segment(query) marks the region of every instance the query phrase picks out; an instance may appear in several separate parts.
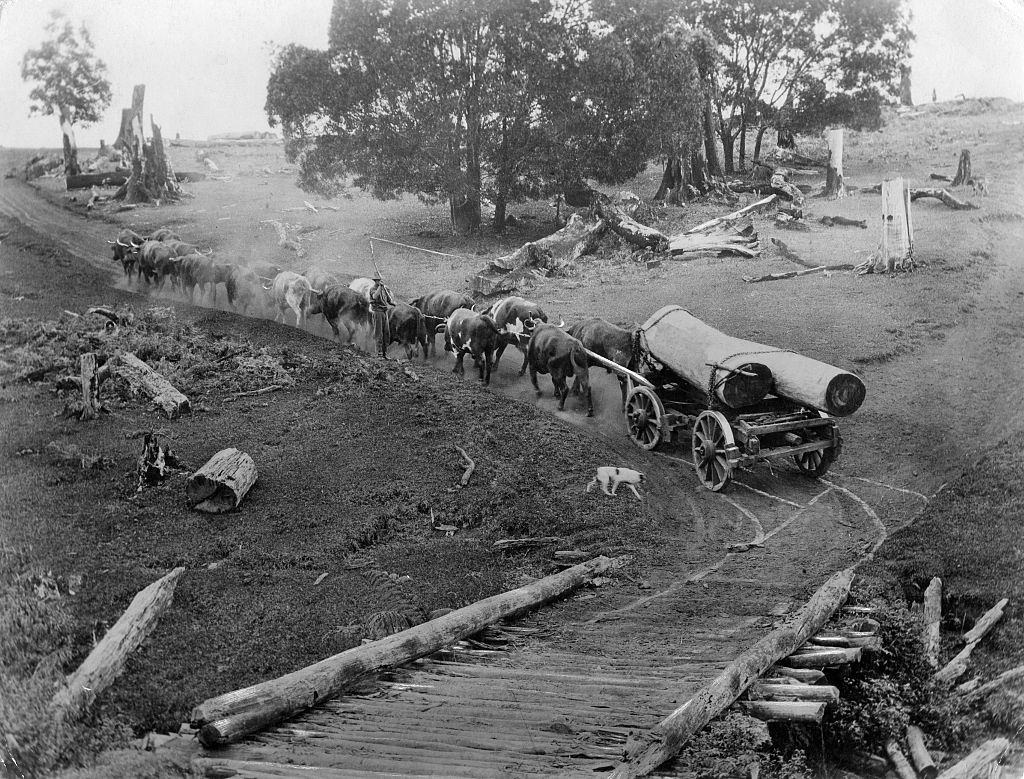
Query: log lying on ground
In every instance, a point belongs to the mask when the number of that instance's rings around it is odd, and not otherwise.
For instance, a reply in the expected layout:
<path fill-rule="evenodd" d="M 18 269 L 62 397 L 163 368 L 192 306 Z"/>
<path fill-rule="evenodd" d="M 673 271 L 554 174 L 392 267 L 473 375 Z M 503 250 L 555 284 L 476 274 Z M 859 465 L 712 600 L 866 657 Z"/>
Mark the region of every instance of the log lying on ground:
<path fill-rule="evenodd" d="M 791 668 L 783 666 L 775 666 L 770 670 L 769 675 L 774 676 L 779 676 L 793 679 L 799 682 L 813 685 L 825 678 L 825 674 L 821 671 L 816 669 L 803 669 Z"/>
<path fill-rule="evenodd" d="M 837 687 L 829 685 L 805 684 L 773 684 L 761 681 L 751 687 L 747 694 L 748 700 L 785 701 L 789 700 L 800 701 L 837 701 L 839 697 L 839 691 Z"/>
<path fill-rule="evenodd" d="M 700 690 L 681 707 L 659 723 L 647 736 L 627 750 L 624 761 L 617 766 L 609 779 L 624 779 L 648 775 L 677 753 L 689 739 L 729 706 L 754 682 L 777 661 L 790 654 L 821 628 L 847 597 L 854 573 L 851 567 L 832 576 L 791 619 L 762 638 L 738 657 L 712 682 Z"/>
<path fill-rule="evenodd" d="M 934 188 L 920 188 L 910 190 L 910 197 L 912 201 L 922 198 L 934 198 L 938 199 L 951 208 L 955 210 L 965 210 L 978 209 L 979 207 L 969 201 L 963 201 L 957 198 L 948 189 Z"/>
<path fill-rule="evenodd" d="M 758 237 L 749 218 L 741 217 L 735 221 L 718 223 L 702 233 L 690 233 L 674 236 L 669 243 L 669 251 L 675 259 L 689 259 L 686 255 L 706 252 L 727 253 L 737 254 L 751 258 L 758 254 Z"/>
<path fill-rule="evenodd" d="M 772 237 L 771 241 L 782 258 L 788 260 L 808 269 L 816 269 L 822 266 L 805 261 L 789 248 L 787 244 L 778 238 Z"/>
<path fill-rule="evenodd" d="M 66 190 L 88 189 L 94 186 L 121 186 L 126 183 L 130 173 L 127 169 L 110 172 L 82 174 L 66 177 Z M 193 182 L 205 179 L 205 173 L 195 172 L 175 172 L 174 177 L 177 182 Z"/>
<path fill-rule="evenodd" d="M 828 160 L 813 158 L 790 149 L 776 147 L 772 152 L 770 156 L 778 162 L 815 168 L 827 168 L 828 164 Z"/>
<path fill-rule="evenodd" d="M 979 779 L 990 776 L 989 769 L 1002 755 L 1009 747 L 1009 741 L 1005 738 L 997 738 L 985 742 L 956 764 L 940 773 L 937 779 Z"/>
<path fill-rule="evenodd" d="M 859 647 L 848 648 L 808 649 L 799 651 L 786 658 L 785 662 L 795 668 L 821 668 L 860 661 L 863 649 Z"/>
<path fill-rule="evenodd" d="M 52 703 L 58 713 L 58 717 L 76 716 L 116 679 L 123 669 L 128 655 L 144 641 L 152 631 L 158 619 L 171 603 L 176 585 L 184 571 L 184 567 L 178 567 L 137 594 L 121 617 L 94 648 L 76 671 L 67 679 L 67 683 L 53 696 Z"/>
<path fill-rule="evenodd" d="M 654 313 L 641 328 L 641 337 L 654 358 L 698 388 L 717 386 L 716 396 L 732 408 L 759 402 L 767 391 L 836 416 L 846 416 L 857 410 L 864 400 L 866 389 L 861 379 L 851 373 L 794 352 L 725 335 L 678 306 L 669 305 Z M 765 388 L 763 367 L 770 372 L 769 386 Z M 728 372 L 740 369 L 755 376 Z"/>
<path fill-rule="evenodd" d="M 825 266 L 818 266 L 798 271 L 792 271 L 773 274 L 769 274 L 759 277 L 742 276 L 742 280 L 747 283 L 757 283 L 781 280 L 804 276 L 822 272 L 842 271 L 853 270 L 855 266 L 851 263 L 842 263 L 838 264 Z"/>
<path fill-rule="evenodd" d="M 858 227 L 866 230 L 868 226 L 866 220 L 857 220 L 839 216 L 824 216 L 818 221 L 825 226 L 845 226 Z"/>
<path fill-rule="evenodd" d="M 604 220 L 588 222 L 575 213 L 563 228 L 548 236 L 525 244 L 511 254 L 496 259 L 470 277 L 469 282 L 472 290 L 485 296 L 502 293 L 523 291 L 535 269 L 543 273 L 559 268 L 593 252 L 609 227 Z"/>
<path fill-rule="evenodd" d="M 649 248 L 657 252 L 665 250 L 668 246 L 669 238 L 656 229 L 641 224 L 629 216 L 606 196 L 602 194 L 595 199 L 595 209 L 598 216 L 603 220 L 607 222 L 611 230 L 630 243 L 642 248 Z"/>
<path fill-rule="evenodd" d="M 968 643 L 979 641 L 987 635 L 1002 616 L 1009 599 L 1005 598 L 1000 600 L 997 604 L 985 613 L 975 624 L 972 629 L 963 635 L 963 640 Z"/>
<path fill-rule="evenodd" d="M 921 779 L 935 779 L 938 772 L 934 762 L 924 743 L 923 733 L 920 728 L 912 725 L 907 727 L 907 741 L 914 767 Z"/>
<path fill-rule="evenodd" d="M 929 175 L 929 179 L 934 180 L 946 182 L 951 182 L 952 180 L 948 175 L 942 174 L 932 173 Z"/>
<path fill-rule="evenodd" d="M 217 453 L 205 464 L 188 478 L 186 485 L 186 495 L 190 506 L 198 510 L 209 513 L 220 513 L 232 510 L 239 505 L 258 478 L 258 473 L 254 461 L 249 455 L 234 448 L 227 448 Z"/>
<path fill-rule="evenodd" d="M 155 371 L 131 352 L 118 353 L 114 358 L 114 370 L 117 375 L 125 379 L 134 390 L 139 391 L 152 399 L 154 403 L 162 409 L 169 419 L 178 418 L 183 413 L 191 410 L 188 398 L 167 381 L 163 376 Z"/>
<path fill-rule="evenodd" d="M 938 654 L 940 646 L 941 604 L 942 583 L 941 579 L 933 577 L 924 593 L 924 640 L 925 654 L 928 661 L 934 668 L 938 665 Z"/>
<path fill-rule="evenodd" d="M 1018 680 L 1024 680 L 1024 665 L 1021 665 L 1002 673 L 994 679 L 979 686 L 963 695 L 965 700 L 975 700 L 979 698 L 984 697 L 1009 684 Z"/>
<path fill-rule="evenodd" d="M 816 724 L 821 722 L 827 703 L 820 701 L 790 701 L 782 702 L 755 700 L 738 701 L 737 705 L 742 712 L 757 719 L 768 722 L 781 722 L 811 724 Z"/>
<path fill-rule="evenodd" d="M 358 646 L 282 677 L 207 700 L 192 710 L 191 719 L 193 727 L 201 728 L 200 739 L 205 746 L 227 744 L 330 699 L 354 683 L 382 670 L 400 665 L 435 652 L 448 645 L 480 631 L 485 626 L 541 605 L 566 594 L 591 578 L 616 566 L 619 562 L 602 556 L 512 591 L 499 594 L 385 638 Z"/>
<path fill-rule="evenodd" d="M 886 744 L 886 751 L 890 761 L 899 779 L 917 779 L 917 775 L 895 740 L 890 739 Z"/>
<path fill-rule="evenodd" d="M 777 196 L 773 194 L 729 214 L 709 220 L 686 231 L 680 235 L 689 235 L 706 232 L 726 222 L 734 222 L 749 214 L 756 213 L 768 208 L 778 200 Z M 670 244 L 678 236 L 670 236 Z"/>
<path fill-rule="evenodd" d="M 991 630 L 1001 617 L 1008 600 L 1004 598 L 980 618 L 973 628 L 964 635 L 966 646 L 951 660 L 941 669 L 934 674 L 933 679 L 937 682 L 944 684 L 950 684 L 960 677 L 965 671 L 971 655 L 978 644 Z"/>

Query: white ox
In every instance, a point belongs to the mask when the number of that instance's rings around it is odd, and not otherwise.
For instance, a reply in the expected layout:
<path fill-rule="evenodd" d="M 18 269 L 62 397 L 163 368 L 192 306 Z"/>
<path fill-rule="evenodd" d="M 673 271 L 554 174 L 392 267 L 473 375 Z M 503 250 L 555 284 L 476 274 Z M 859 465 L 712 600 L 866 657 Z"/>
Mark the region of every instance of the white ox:
<path fill-rule="evenodd" d="M 305 320 L 306 312 L 313 297 L 322 295 L 322 291 L 313 289 L 308 279 L 300 274 L 289 271 L 283 271 L 274 278 L 271 289 L 271 298 L 278 311 L 275 317 L 275 321 L 285 322 L 285 312 L 290 309 L 296 314 L 296 327 L 301 327 Z"/>
<path fill-rule="evenodd" d="M 370 300 L 370 293 L 375 283 L 373 279 L 362 277 L 353 280 L 349 285 L 350 289 L 364 296 L 368 302 Z"/>

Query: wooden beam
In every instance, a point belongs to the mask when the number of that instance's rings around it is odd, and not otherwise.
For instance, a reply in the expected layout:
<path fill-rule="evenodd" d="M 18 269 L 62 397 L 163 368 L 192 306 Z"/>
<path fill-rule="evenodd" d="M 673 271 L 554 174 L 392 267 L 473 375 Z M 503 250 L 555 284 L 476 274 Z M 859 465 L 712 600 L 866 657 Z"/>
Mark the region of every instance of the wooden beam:
<path fill-rule="evenodd" d="M 354 683 L 387 668 L 395 667 L 435 652 L 448 645 L 480 631 L 485 626 L 527 610 L 536 608 L 575 589 L 593 577 L 619 565 L 619 561 L 602 556 L 514 590 L 496 595 L 391 636 L 356 647 L 276 679 L 212 698 L 198 705 L 191 714 L 191 725 L 200 729 L 200 739 L 205 746 L 228 744 L 332 698 Z"/>
<path fill-rule="evenodd" d="M 814 594 L 809 601 L 788 620 L 742 653 L 709 684 L 699 690 L 686 703 L 660 722 L 644 737 L 627 750 L 625 758 L 610 775 L 610 779 L 624 779 L 648 775 L 677 753 L 691 737 L 727 708 L 754 682 L 774 664 L 794 651 L 820 629 L 847 597 L 854 574 L 852 567 L 832 575 Z"/>
<path fill-rule="evenodd" d="M 820 723 L 826 707 L 826 703 L 813 701 L 784 702 L 766 701 L 739 701 L 737 705 L 744 713 L 764 721 L 769 721 L 812 724 Z"/>
<path fill-rule="evenodd" d="M 97 695 L 108 687 L 121 673 L 129 654 L 143 642 L 153 630 L 158 619 L 171 604 L 176 585 L 185 569 L 178 567 L 137 593 L 127 609 L 93 649 L 76 671 L 68 677 L 66 684 L 53 696 L 52 703 L 61 718 L 77 715 L 90 705 Z"/>

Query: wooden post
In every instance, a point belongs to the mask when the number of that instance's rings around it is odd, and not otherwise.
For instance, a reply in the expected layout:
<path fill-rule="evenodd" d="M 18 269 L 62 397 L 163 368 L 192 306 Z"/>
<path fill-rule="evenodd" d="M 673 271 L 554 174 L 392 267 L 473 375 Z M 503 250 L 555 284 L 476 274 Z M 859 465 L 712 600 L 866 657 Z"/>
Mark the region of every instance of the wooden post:
<path fill-rule="evenodd" d="M 651 730 L 642 741 L 627 750 L 625 758 L 610 775 L 610 779 L 624 779 L 648 775 L 677 753 L 693 735 L 729 706 L 755 681 L 776 662 L 791 654 L 823 625 L 847 597 L 854 573 L 853 567 L 834 574 L 791 619 L 758 641 L 738 657 L 717 677 Z"/>
<path fill-rule="evenodd" d="M 924 744 L 923 733 L 920 728 L 910 725 L 907 730 L 907 741 L 912 761 L 917 772 L 921 779 L 935 779 L 938 772 L 933 760 Z"/>
<path fill-rule="evenodd" d="M 934 577 L 924 592 L 924 612 L 925 632 L 924 637 L 925 653 L 929 662 L 933 667 L 937 667 L 940 644 L 941 603 L 942 584 L 941 579 Z"/>
<path fill-rule="evenodd" d="M 830 130 L 828 134 L 829 160 L 826 172 L 826 184 L 824 194 L 828 199 L 839 199 L 845 197 L 845 188 L 843 176 L 843 130 L 839 128 Z"/>
<path fill-rule="evenodd" d="M 140 591 L 120 618 L 95 647 L 78 669 L 68 679 L 66 684 L 53 696 L 52 703 L 61 718 L 78 713 L 92 702 L 98 694 L 109 686 L 121 672 L 129 654 L 143 642 L 152 631 L 158 619 L 170 604 L 178 581 L 185 569 L 178 567 Z"/>
<path fill-rule="evenodd" d="M 478 632 L 485 626 L 527 610 L 535 608 L 576 588 L 591 578 L 616 566 L 618 562 L 602 556 L 512 591 L 493 596 L 435 619 L 379 640 L 358 646 L 282 677 L 207 700 L 192 710 L 191 719 L 193 727 L 200 728 L 200 741 L 207 746 L 227 744 L 330 699 L 352 684 L 384 669 L 397 666 L 430 654 L 456 641 Z"/>
<path fill-rule="evenodd" d="M 967 149 L 963 149 L 960 156 L 958 164 L 958 168 L 952 183 L 953 187 L 965 185 L 972 177 L 972 169 L 970 151 Z"/>
<path fill-rule="evenodd" d="M 902 178 L 888 179 L 882 183 L 882 231 L 880 248 L 876 266 L 884 272 L 892 272 L 896 270 L 909 270 L 913 268 L 913 239 L 910 215 L 910 201 L 905 182 Z"/>
<path fill-rule="evenodd" d="M 198 510 L 210 513 L 220 513 L 232 510 L 238 506 L 259 476 L 253 459 L 249 455 L 234 448 L 227 448 L 217 453 L 205 464 L 187 479 L 186 486 L 186 493 L 189 505 Z"/>
<path fill-rule="evenodd" d="M 80 419 L 87 420 L 98 418 L 101 408 L 99 397 L 99 379 L 96 364 L 96 354 L 90 352 L 82 355 L 80 359 L 81 373 L 81 387 L 83 403 L 83 408 Z"/>

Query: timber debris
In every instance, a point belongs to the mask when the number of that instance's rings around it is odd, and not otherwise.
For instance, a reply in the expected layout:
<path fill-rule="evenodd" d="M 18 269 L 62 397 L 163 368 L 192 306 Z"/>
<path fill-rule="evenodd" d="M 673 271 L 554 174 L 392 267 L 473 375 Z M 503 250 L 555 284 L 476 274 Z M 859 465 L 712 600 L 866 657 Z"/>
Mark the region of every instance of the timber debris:
<path fill-rule="evenodd" d="M 249 455 L 234 448 L 228 448 L 218 452 L 198 470 L 189 477 L 186 483 L 186 494 L 189 505 L 197 510 L 209 513 L 222 513 L 237 508 L 258 478 L 257 468 L 253 460 Z"/>

